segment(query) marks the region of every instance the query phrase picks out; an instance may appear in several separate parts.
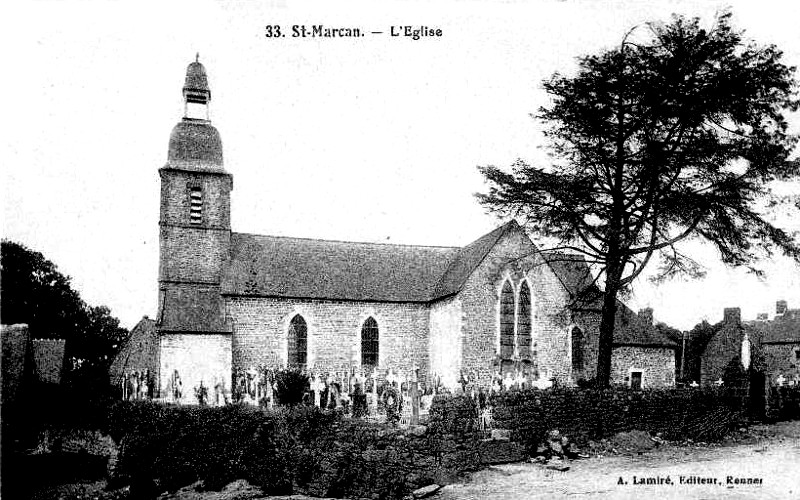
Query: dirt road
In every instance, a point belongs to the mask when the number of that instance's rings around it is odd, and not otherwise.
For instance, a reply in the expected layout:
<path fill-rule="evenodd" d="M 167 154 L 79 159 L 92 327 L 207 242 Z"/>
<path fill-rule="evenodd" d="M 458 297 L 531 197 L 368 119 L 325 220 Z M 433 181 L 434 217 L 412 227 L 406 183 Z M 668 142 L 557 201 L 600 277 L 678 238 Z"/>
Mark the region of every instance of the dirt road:
<path fill-rule="evenodd" d="M 667 446 L 642 455 L 595 458 L 572 461 L 567 472 L 557 472 L 536 464 L 512 464 L 494 467 L 474 474 L 467 483 L 445 486 L 437 496 L 438 500 L 463 499 L 490 499 L 494 500 L 547 498 L 594 499 L 800 499 L 800 422 L 791 422 L 751 429 L 759 436 L 744 443 L 712 447 L 684 446 Z"/>

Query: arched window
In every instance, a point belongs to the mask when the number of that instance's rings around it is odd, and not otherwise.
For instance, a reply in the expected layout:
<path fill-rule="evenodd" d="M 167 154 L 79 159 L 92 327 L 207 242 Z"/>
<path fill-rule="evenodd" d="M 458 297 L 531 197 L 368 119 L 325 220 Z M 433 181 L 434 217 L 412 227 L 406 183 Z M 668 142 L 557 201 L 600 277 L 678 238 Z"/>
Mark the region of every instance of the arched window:
<path fill-rule="evenodd" d="M 502 289 L 500 300 L 500 357 L 503 359 L 512 359 L 514 352 L 514 324 L 515 314 L 514 293 L 510 282 L 506 281 Z"/>
<path fill-rule="evenodd" d="M 379 359 L 379 331 L 377 322 L 373 317 L 369 317 L 363 324 L 361 332 L 361 360 L 362 366 L 377 367 Z"/>
<path fill-rule="evenodd" d="M 531 304 L 531 300 L 530 291 L 527 282 L 523 281 L 520 288 L 518 300 L 517 317 L 517 351 L 521 359 L 530 359 L 531 355 L 531 333 L 532 329 Z"/>
<path fill-rule="evenodd" d="M 580 372 L 583 368 L 583 333 L 581 329 L 577 327 L 573 327 L 571 331 L 571 345 L 572 367 L 573 372 Z"/>
<path fill-rule="evenodd" d="M 307 325 L 303 317 L 298 314 L 293 317 L 290 323 L 288 333 L 288 367 L 305 369 L 307 361 Z"/>

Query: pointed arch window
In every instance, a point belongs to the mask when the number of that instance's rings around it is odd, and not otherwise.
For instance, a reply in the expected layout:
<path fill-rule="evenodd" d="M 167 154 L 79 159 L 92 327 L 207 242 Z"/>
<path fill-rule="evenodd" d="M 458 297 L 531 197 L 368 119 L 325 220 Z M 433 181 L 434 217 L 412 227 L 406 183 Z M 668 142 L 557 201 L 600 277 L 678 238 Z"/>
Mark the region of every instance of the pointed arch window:
<path fill-rule="evenodd" d="M 377 322 L 373 317 L 368 317 L 362 325 L 361 336 L 361 362 L 362 366 L 367 366 L 374 367 L 378 366 L 379 356 L 379 330 Z"/>
<path fill-rule="evenodd" d="M 577 327 L 573 327 L 570 334 L 571 336 L 571 346 L 572 368 L 573 372 L 578 372 L 582 371 L 584 366 L 583 351 L 583 341 L 584 343 L 583 333 L 581 329 Z"/>
<path fill-rule="evenodd" d="M 531 358 L 531 347 L 532 319 L 531 296 L 529 287 L 526 281 L 523 281 L 520 287 L 517 312 L 517 351 L 521 359 L 528 360 Z"/>
<path fill-rule="evenodd" d="M 307 361 L 307 324 L 303 317 L 298 314 L 293 317 L 290 323 L 288 333 L 288 352 L 287 363 L 289 367 L 305 369 Z"/>
<path fill-rule="evenodd" d="M 506 281 L 502 289 L 500 300 L 500 357 L 505 360 L 509 360 L 513 357 L 514 351 L 514 339 L 515 307 L 514 294 L 512 286 L 510 282 Z"/>

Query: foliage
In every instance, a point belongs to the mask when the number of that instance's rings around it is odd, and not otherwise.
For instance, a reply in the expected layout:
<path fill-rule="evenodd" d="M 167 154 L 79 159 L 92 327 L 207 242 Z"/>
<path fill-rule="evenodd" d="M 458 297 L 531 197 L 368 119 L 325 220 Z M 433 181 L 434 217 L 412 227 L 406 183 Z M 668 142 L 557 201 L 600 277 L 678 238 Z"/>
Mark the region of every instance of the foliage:
<path fill-rule="evenodd" d="M 772 420 L 800 420 L 800 386 L 795 385 L 793 386 L 774 386 L 770 388 L 770 394 L 768 412 L 767 416 Z"/>
<path fill-rule="evenodd" d="M 646 38 L 634 29 L 624 37 L 620 46 L 580 58 L 577 73 L 571 77 L 557 74 L 543 84 L 553 104 L 540 110 L 539 118 L 545 122 L 554 164 L 546 167 L 531 166 L 520 159 L 509 174 L 491 166 L 480 169 L 490 183 L 489 193 L 477 195 L 484 206 L 501 216 L 518 218 L 532 233 L 557 240 L 560 248 L 580 253 L 572 257 L 553 252 L 549 259 L 585 259 L 596 266 L 605 287 L 601 324 L 597 379 L 603 387 L 609 384 L 611 350 L 618 294 L 626 292 L 652 259 L 660 263 L 657 281 L 679 274 L 702 275 L 702 269 L 679 244 L 692 237 L 710 242 L 718 250 L 724 263 L 758 272 L 754 262 L 777 249 L 800 262 L 800 247 L 790 234 L 772 223 L 768 211 L 778 205 L 790 206 L 794 199 L 772 195 L 773 183 L 800 178 L 800 161 L 787 161 L 798 139 L 789 134 L 784 113 L 799 108 L 793 68 L 782 64 L 780 49 L 747 42 L 730 25 L 730 13 L 720 15 L 710 29 L 702 28 L 699 20 L 674 16 L 669 24 L 650 23 Z"/>
<path fill-rule="evenodd" d="M 309 376 L 299 369 L 292 368 L 279 370 L 274 373 L 275 385 L 275 398 L 277 403 L 283 405 L 295 405 L 301 403 L 306 392 L 309 386 Z"/>
<path fill-rule="evenodd" d="M 107 382 L 107 371 L 117 350 L 128 334 L 127 330 L 119 326 L 119 320 L 111 315 L 110 310 L 104 306 L 88 306 L 72 287 L 70 278 L 60 273 L 55 265 L 40 253 L 14 242 L 2 240 L 0 307 L 4 324 L 28 323 L 32 337 L 40 338 L 66 338 L 66 358 L 76 361 L 67 375 L 68 382 L 77 387 L 95 390 Z"/>
<path fill-rule="evenodd" d="M 428 424 L 430 428 L 434 433 L 446 434 L 469 434 L 477 431 L 478 408 L 475 401 L 468 396 L 464 395 L 458 395 L 454 396 L 446 395 L 436 395 L 432 401 L 429 415 Z"/>
<path fill-rule="evenodd" d="M 436 468 L 440 436 L 417 436 L 360 420 L 343 418 L 342 414 L 306 405 L 287 406 L 271 411 L 245 405 L 230 405 L 225 407 L 173 406 L 143 401 L 126 401 L 115 404 L 110 411 L 106 430 L 120 445 L 115 483 L 129 484 L 143 492 L 173 490 L 200 480 L 210 489 L 218 489 L 234 479 L 245 479 L 263 489 L 266 494 L 290 494 L 300 492 L 316 496 L 358 498 L 374 496 L 381 498 L 401 498 L 412 489 L 429 484 L 431 469 Z M 451 460 L 448 465 L 458 473 L 462 466 L 475 464 L 464 460 Z"/>

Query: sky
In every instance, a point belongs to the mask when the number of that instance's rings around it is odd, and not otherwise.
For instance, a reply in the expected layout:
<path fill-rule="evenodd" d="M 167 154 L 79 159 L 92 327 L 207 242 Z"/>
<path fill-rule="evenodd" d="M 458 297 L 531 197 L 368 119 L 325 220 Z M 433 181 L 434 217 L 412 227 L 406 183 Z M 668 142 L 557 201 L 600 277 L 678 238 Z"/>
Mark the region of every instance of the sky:
<path fill-rule="evenodd" d="M 307 2 L 242 0 L 205 2 L 39 0 L 7 4 L 0 25 L 0 41 L 4 47 L 2 143 L 2 235 L 40 252 L 56 264 L 90 305 L 105 305 L 130 328 L 144 315 L 154 316 L 157 306 L 159 170 L 165 163 L 170 130 L 183 116 L 182 88 L 186 67 L 198 54 L 210 77 L 212 122 L 222 135 L 225 167 L 233 175 L 232 228 L 237 232 L 343 240 L 453 246 L 465 245 L 502 223 L 479 206 L 473 194 L 486 190 L 478 165 L 510 166 L 513 160 L 546 161 L 540 123 L 530 116 L 549 101 L 540 83 L 555 72 L 574 72 L 577 57 L 617 45 L 626 31 L 649 21 L 668 20 L 672 13 L 701 17 L 708 26 L 717 12 L 730 7 L 734 25 L 760 44 L 777 44 L 788 64 L 800 66 L 799 5 L 790 1 L 547 1 L 531 2 L 467 0 L 436 2 Z M 701 320 L 720 321 L 724 307 L 741 306 L 744 320 L 763 312 L 774 313 L 776 299 L 800 308 L 800 265 L 779 257 L 764 263 L 765 280 L 721 266 L 715 251 L 698 244 L 692 253 L 708 269 L 705 280 L 675 280 L 656 287 L 641 279 L 628 302 L 632 308 L 654 307 L 656 319 L 686 330 Z M 356 39 L 266 38 L 265 25 L 278 25 L 290 34 L 291 25 L 318 25 L 385 32 Z M 441 28 L 441 37 L 389 37 L 390 25 Z M 800 132 L 797 113 L 789 119 L 795 132 Z M 800 220 L 787 221 L 789 229 L 800 230 Z"/>

